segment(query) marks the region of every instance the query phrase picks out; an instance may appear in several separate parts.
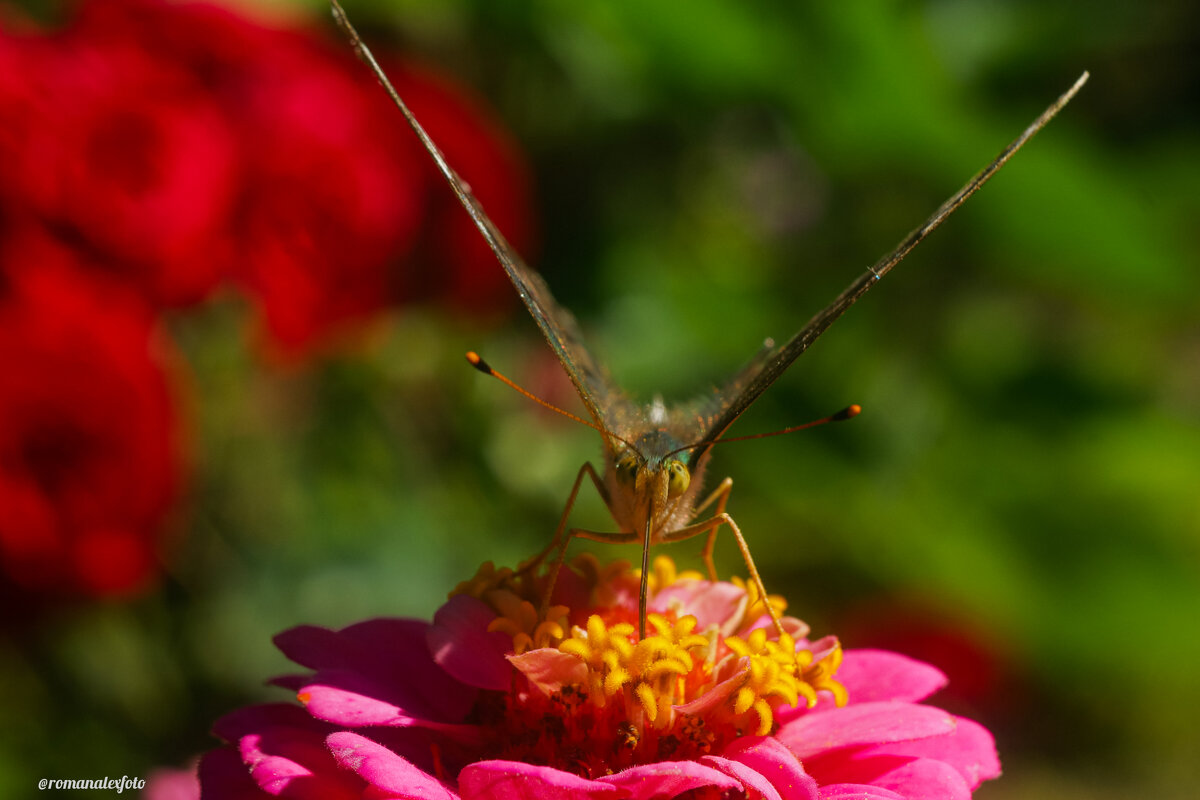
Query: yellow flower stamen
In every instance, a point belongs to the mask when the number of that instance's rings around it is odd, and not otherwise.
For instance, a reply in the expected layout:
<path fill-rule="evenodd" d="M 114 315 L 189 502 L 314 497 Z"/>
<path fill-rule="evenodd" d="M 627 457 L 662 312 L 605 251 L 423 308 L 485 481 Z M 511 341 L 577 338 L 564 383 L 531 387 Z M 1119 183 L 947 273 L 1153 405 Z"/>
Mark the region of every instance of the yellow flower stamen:
<path fill-rule="evenodd" d="M 735 655 L 748 659 L 744 684 L 733 696 L 732 708 L 737 716 L 753 710 L 758 717 L 757 735 L 768 734 L 774 723 L 772 709 L 783 705 L 796 706 L 803 697 L 808 708 L 816 704 L 818 689 L 830 690 L 841 705 L 845 700 L 845 689 L 831 677 L 840 659 L 840 645 L 816 665 L 812 665 L 813 654 L 807 650 L 796 652 L 793 639 L 786 634 L 777 641 L 768 640 L 766 629 L 755 629 L 746 639 L 734 636 L 727 637 L 724 642 Z"/>
<path fill-rule="evenodd" d="M 508 590 L 491 590 L 483 598 L 499 615 L 488 624 L 488 632 L 502 632 L 512 637 L 514 654 L 520 654 L 529 650 L 555 646 L 562 641 L 566 633 L 568 608 L 564 606 L 552 606 L 548 611 L 545 619 L 540 618 L 536 608 L 529 600 L 523 600 Z"/>
<path fill-rule="evenodd" d="M 462 581 L 449 593 L 447 597 L 452 597 L 465 594 L 476 598 L 482 598 L 485 593 L 499 588 L 508 586 L 511 582 L 515 573 L 511 568 L 505 567 L 497 569 L 492 561 L 487 561 L 482 564 L 472 578 Z"/>
<path fill-rule="evenodd" d="M 700 572 L 693 570 L 678 571 L 674 562 L 669 556 L 659 555 L 654 560 L 651 566 L 648 582 L 648 592 L 652 596 L 669 586 L 679 581 L 686 580 L 704 580 Z M 640 569 L 633 574 L 640 575 Z"/>
<path fill-rule="evenodd" d="M 843 654 L 832 636 L 797 650 L 796 637 L 805 637 L 808 627 L 789 617 L 785 634 L 770 626 L 746 630 L 766 615 L 766 602 L 784 609 L 782 597 L 765 601 L 753 586 L 741 585 L 744 596 L 729 586 L 710 586 L 705 582 L 683 588 L 678 597 L 655 606 L 663 612 L 647 614 L 647 635 L 639 640 L 630 598 L 636 598 L 637 581 L 626 563 L 603 565 L 587 554 L 572 561 L 568 597 L 589 599 L 572 614 L 589 614 L 582 626 L 569 627 L 567 607 L 553 607 L 544 615 L 539 613 L 549 583 L 541 573 L 502 571 L 486 565 L 464 590 L 488 604 L 498 614 L 487 629 L 512 637 L 514 677 L 511 689 L 496 696 L 488 713 L 504 710 L 505 727 L 495 736 L 493 756 L 511 758 L 523 754 L 537 763 L 559 763 L 578 774 L 597 775 L 656 760 L 690 758 L 715 752 L 742 735 L 769 735 L 776 726 L 775 716 L 783 706 L 815 705 L 819 692 L 829 692 L 840 706 L 846 702 L 846 690 L 834 677 Z M 679 571 L 668 557 L 655 558 L 650 583 L 656 592 L 680 581 L 701 576 Z M 685 614 L 692 599 L 697 601 L 707 628 L 700 633 L 697 617 Z"/>
<path fill-rule="evenodd" d="M 757 584 L 745 581 L 739 577 L 733 576 L 729 579 L 733 584 L 745 590 L 747 594 L 747 604 L 744 614 L 744 620 L 747 624 L 752 623 L 764 615 L 768 615 L 768 610 L 758 590 Z M 767 598 L 776 615 L 782 616 L 787 607 L 787 601 L 783 596 L 776 594 L 770 594 Z"/>
<path fill-rule="evenodd" d="M 586 631 L 577 630 L 557 647 L 561 652 L 576 656 L 586 664 L 588 671 L 588 689 L 598 700 L 612 698 L 623 691 L 627 702 L 638 705 L 650 724 L 665 725 L 672 719 L 671 705 L 683 701 L 683 679 L 697 667 L 691 651 L 708 648 L 708 637 L 694 633 L 697 620 L 689 615 L 673 624 L 660 614 L 650 614 L 648 620 L 655 633 L 635 642 L 633 625 L 619 622 L 609 628 L 597 614 L 589 617 Z"/>

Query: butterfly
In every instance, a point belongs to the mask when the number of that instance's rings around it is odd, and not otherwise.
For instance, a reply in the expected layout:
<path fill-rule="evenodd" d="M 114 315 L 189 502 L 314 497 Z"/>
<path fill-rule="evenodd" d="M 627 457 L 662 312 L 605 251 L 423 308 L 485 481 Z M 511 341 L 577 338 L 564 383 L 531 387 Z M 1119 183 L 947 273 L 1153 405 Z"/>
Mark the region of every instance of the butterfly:
<path fill-rule="evenodd" d="M 769 599 L 741 531 L 725 509 L 733 482 L 728 477 L 706 496 L 702 492 L 703 478 L 712 450 L 739 416 L 839 317 L 933 231 L 1073 98 L 1089 77 L 1086 72 L 986 166 L 891 251 L 863 273 L 788 340 L 779 346 L 769 339 L 751 361 L 720 389 L 693 402 L 669 409 L 658 399 L 647 405 L 637 403 L 612 382 L 606 371 L 584 345 L 575 318 L 555 301 L 541 275 L 531 270 L 511 247 L 398 94 L 335 0 L 331 0 L 334 17 L 363 61 L 371 68 L 483 235 L 563 367 L 592 421 L 550 407 L 600 431 L 604 442 L 604 468 L 601 474 L 588 462 L 580 468 L 551 544 L 530 563 L 536 564 L 555 552 L 550 581 L 551 588 L 572 537 L 612 543 L 640 543 L 643 551 L 639 605 L 639 634 L 644 637 L 649 573 L 648 556 L 651 545 L 706 535 L 702 555 L 711 579 L 715 580 L 712 552 L 717 530 L 725 525 L 733 532 L 754 586 L 779 634 L 785 630 Z M 566 530 L 568 518 L 585 478 L 592 482 L 617 524 L 618 531 Z M 546 406 L 550 405 L 511 382 L 473 352 L 466 355 L 471 364 Z M 859 412 L 857 405 L 816 423 L 850 418 Z M 709 507 L 715 508 L 710 516 L 700 518 Z"/>

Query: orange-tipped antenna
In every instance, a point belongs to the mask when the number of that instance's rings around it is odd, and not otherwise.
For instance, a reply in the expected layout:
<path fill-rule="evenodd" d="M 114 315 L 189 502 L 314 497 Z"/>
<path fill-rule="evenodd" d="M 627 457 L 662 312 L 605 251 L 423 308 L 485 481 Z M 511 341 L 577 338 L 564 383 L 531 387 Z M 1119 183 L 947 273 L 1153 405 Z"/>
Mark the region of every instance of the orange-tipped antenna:
<path fill-rule="evenodd" d="M 496 371 L 474 351 L 467 351 L 466 356 L 467 361 L 478 371 L 495 378 L 529 399 L 552 411 L 596 430 L 602 434 L 617 440 L 636 450 L 634 444 L 595 423 L 558 407 L 537 396 L 520 386 L 503 374 Z"/>
<path fill-rule="evenodd" d="M 799 425 L 775 431 L 749 435 L 714 439 L 697 442 L 677 449 L 667 454 L 669 455 L 702 446 L 711 446 L 715 444 L 750 440 L 770 437 L 787 434 L 829 423 L 847 420 L 856 416 L 862 411 L 861 406 L 853 404 L 834 414 Z"/>

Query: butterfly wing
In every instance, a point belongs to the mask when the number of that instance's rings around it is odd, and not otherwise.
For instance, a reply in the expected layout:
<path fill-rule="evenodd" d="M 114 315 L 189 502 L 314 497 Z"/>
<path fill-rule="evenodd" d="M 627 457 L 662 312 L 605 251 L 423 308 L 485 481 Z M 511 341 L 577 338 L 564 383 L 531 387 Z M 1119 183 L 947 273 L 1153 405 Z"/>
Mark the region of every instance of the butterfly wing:
<path fill-rule="evenodd" d="M 571 314 L 556 303 L 543 279 L 526 265 L 488 216 L 467 185 L 449 165 L 444 156 L 395 89 L 338 4 L 333 2 L 333 15 L 360 57 L 372 70 L 422 144 L 497 258 L 567 373 L 593 420 L 606 430 L 615 431 L 613 424 L 633 414 L 633 406 L 612 383 L 603 369 L 583 345 L 577 323 Z"/>
<path fill-rule="evenodd" d="M 729 427 L 827 328 L 895 266 L 917 245 L 999 170 L 1018 150 L 1056 115 L 1086 82 L 1088 76 L 1086 72 L 1036 119 L 989 164 L 946 201 L 923 223 L 907 235 L 896 248 L 863 273 L 828 306 L 817 314 L 791 339 L 770 353 L 761 353 L 719 394 L 718 411 L 707 418 L 704 433 L 697 439 L 699 446 L 690 451 L 689 464 L 695 464 Z"/>

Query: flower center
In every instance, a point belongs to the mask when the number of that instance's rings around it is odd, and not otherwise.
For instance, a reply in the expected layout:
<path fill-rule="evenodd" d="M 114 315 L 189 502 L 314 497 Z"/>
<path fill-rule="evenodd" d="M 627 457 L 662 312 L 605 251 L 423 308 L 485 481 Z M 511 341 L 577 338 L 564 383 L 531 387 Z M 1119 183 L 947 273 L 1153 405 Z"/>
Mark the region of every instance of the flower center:
<path fill-rule="evenodd" d="M 599 777 L 634 765 L 669 760 L 689 760 L 717 752 L 742 735 L 768 735 L 775 726 L 775 710 L 783 706 L 815 705 L 820 691 L 828 691 L 840 705 L 845 702 L 845 691 L 834 677 L 842 653 L 836 642 L 817 649 L 786 634 L 780 637 L 762 614 L 762 601 L 730 584 L 712 584 L 678 572 L 667 558 L 656 559 L 652 584 L 655 596 L 673 586 L 680 600 L 658 602 L 659 610 L 646 618 L 652 631 L 640 641 L 629 612 L 636 614 L 636 575 L 624 562 L 600 568 L 589 555 L 572 562 L 573 574 L 582 578 L 591 601 L 586 609 L 552 605 L 544 615 L 537 612 L 538 580 L 530 575 L 486 569 L 459 588 L 486 601 L 499 614 L 488 629 L 511 635 L 514 678 L 509 692 L 485 692 L 474 713 L 485 731 L 487 756 L 555 767 L 586 777 Z M 693 604 L 706 622 L 688 612 Z"/>

